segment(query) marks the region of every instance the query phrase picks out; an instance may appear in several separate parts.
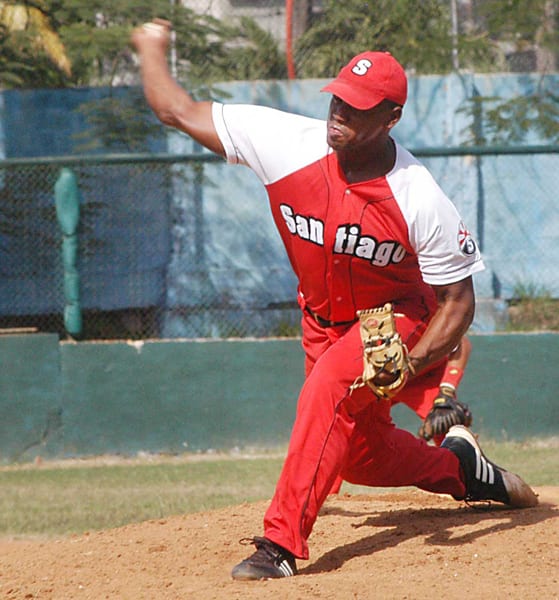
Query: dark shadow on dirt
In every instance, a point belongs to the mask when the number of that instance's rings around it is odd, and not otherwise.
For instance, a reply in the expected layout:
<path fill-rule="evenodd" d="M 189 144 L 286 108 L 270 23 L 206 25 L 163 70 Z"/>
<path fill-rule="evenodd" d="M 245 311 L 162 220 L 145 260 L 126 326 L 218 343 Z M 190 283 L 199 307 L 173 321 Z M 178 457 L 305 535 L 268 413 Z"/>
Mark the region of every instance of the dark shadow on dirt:
<path fill-rule="evenodd" d="M 323 573 L 341 568 L 346 561 L 361 556 L 369 556 L 400 544 L 410 539 L 420 536 L 425 537 L 424 545 L 441 547 L 458 546 L 472 542 L 485 536 L 519 527 L 528 527 L 547 520 L 559 517 L 559 509 L 557 505 L 542 503 L 536 507 L 528 509 L 513 509 L 500 505 L 483 505 L 476 507 L 461 504 L 456 508 L 427 508 L 419 509 L 411 508 L 391 510 L 386 512 L 369 513 L 361 523 L 351 524 L 353 528 L 373 529 L 377 528 L 381 530 L 349 544 L 341 546 L 324 554 L 313 563 L 299 570 L 301 574 Z M 362 511 L 356 512 L 330 507 L 325 514 L 355 518 L 365 516 Z M 476 530 L 467 531 L 470 526 Z"/>

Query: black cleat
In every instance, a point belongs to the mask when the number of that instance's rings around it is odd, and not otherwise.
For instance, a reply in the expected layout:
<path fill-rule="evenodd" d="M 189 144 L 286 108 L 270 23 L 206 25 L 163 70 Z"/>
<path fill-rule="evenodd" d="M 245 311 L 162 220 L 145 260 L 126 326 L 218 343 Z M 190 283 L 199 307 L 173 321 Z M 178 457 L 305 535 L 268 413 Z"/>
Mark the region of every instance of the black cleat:
<path fill-rule="evenodd" d="M 296 562 L 292 553 L 288 551 L 264 537 L 255 537 L 241 540 L 241 543 L 252 544 L 256 547 L 256 551 L 252 555 L 235 566 L 232 571 L 232 578 L 236 580 L 258 580 L 287 577 L 292 576 L 297 574 Z"/>
<path fill-rule="evenodd" d="M 538 505 L 538 497 L 529 486 L 518 476 L 498 466 L 485 457 L 474 435 L 464 425 L 456 425 L 450 428 L 441 445 L 454 453 L 458 457 L 465 478 L 466 494 L 464 498 L 454 498 L 471 502 L 489 500 L 497 501 L 515 508 L 526 508 Z"/>

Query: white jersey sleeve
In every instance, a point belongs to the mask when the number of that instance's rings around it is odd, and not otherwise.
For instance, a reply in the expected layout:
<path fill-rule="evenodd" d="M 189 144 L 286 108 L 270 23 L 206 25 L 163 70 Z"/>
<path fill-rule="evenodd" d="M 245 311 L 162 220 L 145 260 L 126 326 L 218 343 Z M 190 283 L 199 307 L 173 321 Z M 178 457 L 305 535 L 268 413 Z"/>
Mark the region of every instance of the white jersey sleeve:
<path fill-rule="evenodd" d="M 227 162 L 234 164 L 243 164 L 251 168 L 265 185 L 272 183 L 324 156 L 328 151 L 326 140 L 326 125 L 324 121 L 261 106 L 213 103 L 212 114 L 215 128 L 226 152 Z"/>
<path fill-rule="evenodd" d="M 387 179 L 408 225 L 409 239 L 417 255 L 420 269 L 425 282 L 434 285 L 444 285 L 456 282 L 485 269 L 478 246 L 464 224 L 458 211 L 436 182 L 428 170 L 406 150 L 398 145 L 397 162 L 393 170 L 387 175 Z"/>

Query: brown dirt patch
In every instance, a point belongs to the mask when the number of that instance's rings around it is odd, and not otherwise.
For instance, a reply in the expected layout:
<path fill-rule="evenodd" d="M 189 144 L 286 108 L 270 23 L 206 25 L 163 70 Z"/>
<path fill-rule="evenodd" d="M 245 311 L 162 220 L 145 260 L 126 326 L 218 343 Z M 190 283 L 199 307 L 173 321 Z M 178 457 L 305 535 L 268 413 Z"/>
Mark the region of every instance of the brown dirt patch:
<path fill-rule="evenodd" d="M 512 510 L 494 505 L 490 510 L 473 509 L 449 498 L 407 489 L 396 493 L 344 496 L 327 500 L 311 538 L 311 561 L 299 563 L 301 574 L 294 578 L 261 582 L 237 582 L 230 580 L 230 569 L 252 550 L 237 543 L 241 537 L 261 534 L 261 520 L 267 503 L 261 502 L 208 512 L 150 521 L 114 529 L 47 541 L 0 540 L 0 597 L 9 599 L 92 600 L 259 599 L 300 600 L 304 598 L 344 599 L 399 599 L 442 598 L 508 599 L 559 598 L 559 487 L 539 487 L 540 505 L 534 509 Z"/>

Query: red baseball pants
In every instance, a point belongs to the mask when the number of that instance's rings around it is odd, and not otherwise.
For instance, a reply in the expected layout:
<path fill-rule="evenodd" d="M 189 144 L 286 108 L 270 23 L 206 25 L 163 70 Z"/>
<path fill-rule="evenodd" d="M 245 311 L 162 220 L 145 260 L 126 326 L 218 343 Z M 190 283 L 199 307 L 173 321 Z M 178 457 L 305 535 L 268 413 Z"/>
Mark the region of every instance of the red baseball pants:
<path fill-rule="evenodd" d="M 465 492 L 458 459 L 450 450 L 429 445 L 406 431 L 396 428 L 391 419 L 389 401 L 377 400 L 369 388 L 363 387 L 349 393 L 349 388 L 363 371 L 363 352 L 358 322 L 348 328 L 322 328 L 305 312 L 303 319 L 303 344 L 306 354 L 307 377 L 300 393 L 296 415 L 287 454 L 274 496 L 264 518 L 264 536 L 292 552 L 298 558 L 307 559 L 309 554 L 307 541 L 319 511 L 338 475 L 351 483 L 376 487 L 414 486 L 428 491 L 462 497 Z M 423 402 L 426 395 L 435 398 L 444 365 L 411 380 L 401 393 L 412 401 Z M 397 322 L 399 331 L 410 349 L 421 333 L 422 322 L 401 316 Z"/>

